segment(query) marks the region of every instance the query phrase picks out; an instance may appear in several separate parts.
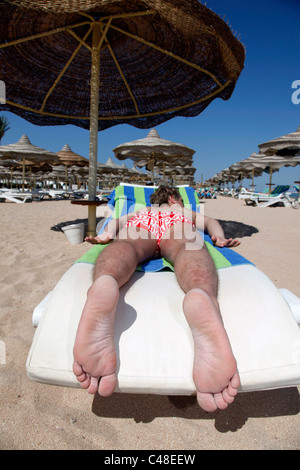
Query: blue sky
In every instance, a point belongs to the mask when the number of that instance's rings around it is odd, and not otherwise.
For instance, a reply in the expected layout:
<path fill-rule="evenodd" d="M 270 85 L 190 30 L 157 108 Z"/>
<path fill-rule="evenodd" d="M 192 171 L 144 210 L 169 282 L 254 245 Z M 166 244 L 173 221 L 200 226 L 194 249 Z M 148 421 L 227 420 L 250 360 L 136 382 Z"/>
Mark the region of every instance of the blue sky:
<path fill-rule="evenodd" d="M 207 0 L 207 6 L 226 20 L 239 35 L 246 48 L 245 67 L 237 83 L 234 93 L 229 101 L 217 99 L 200 115 L 194 118 L 176 118 L 155 128 L 162 138 L 183 144 L 195 150 L 194 165 L 197 169 L 196 180 L 207 179 L 223 169 L 257 151 L 260 143 L 294 131 L 300 124 L 300 104 L 292 103 L 292 95 L 296 90 L 291 88 L 293 82 L 300 79 L 300 0 Z M 41 127 L 33 125 L 11 113 L 1 113 L 7 115 L 11 128 L 2 140 L 2 145 L 17 142 L 22 134 L 27 134 L 33 144 L 56 152 L 68 143 L 73 151 L 88 158 L 89 139 L 88 132 L 75 126 L 57 126 Z M 120 125 L 98 133 L 98 161 L 104 163 L 110 157 L 115 161 L 112 149 L 122 143 L 145 137 L 149 131 L 126 125 Z M 274 174 L 273 182 L 277 184 L 291 184 L 300 178 L 300 166 L 293 168 L 284 168 Z M 265 174 L 255 180 L 257 190 L 262 190 L 269 177 Z M 133 163 L 126 159 L 125 164 L 131 168 Z"/>

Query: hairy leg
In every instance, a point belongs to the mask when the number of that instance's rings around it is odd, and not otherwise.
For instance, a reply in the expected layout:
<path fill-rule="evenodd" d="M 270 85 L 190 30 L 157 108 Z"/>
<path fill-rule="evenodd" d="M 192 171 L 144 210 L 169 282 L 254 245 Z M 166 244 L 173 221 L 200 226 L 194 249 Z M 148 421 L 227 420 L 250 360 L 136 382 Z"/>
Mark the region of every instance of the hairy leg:
<path fill-rule="evenodd" d="M 236 361 L 233 355 L 228 337 L 224 327 L 217 298 L 218 284 L 217 273 L 213 262 L 204 244 L 197 238 L 194 242 L 194 247 L 190 237 L 186 239 L 176 237 L 176 227 L 171 229 L 161 243 L 162 254 L 174 264 L 175 272 L 179 283 L 186 294 L 183 303 L 183 310 L 192 332 L 194 343 L 194 355 L 193 378 L 197 391 L 197 399 L 200 406 L 206 411 L 214 411 L 218 408 L 224 409 L 233 401 L 240 383 Z"/>
<path fill-rule="evenodd" d="M 108 396 L 112 394 L 117 383 L 116 368 L 116 357 L 113 332 L 115 314 L 119 296 L 119 288 L 129 280 L 135 270 L 137 265 L 153 256 L 156 249 L 156 241 L 147 238 L 146 234 L 141 238 L 134 240 L 121 234 L 121 238 L 113 242 L 103 250 L 96 262 L 94 273 L 94 281 L 88 292 L 86 301 L 79 324 L 75 341 L 73 353 L 74 357 L 73 371 L 82 387 L 86 389 L 93 394 L 98 391 L 101 396 Z"/>

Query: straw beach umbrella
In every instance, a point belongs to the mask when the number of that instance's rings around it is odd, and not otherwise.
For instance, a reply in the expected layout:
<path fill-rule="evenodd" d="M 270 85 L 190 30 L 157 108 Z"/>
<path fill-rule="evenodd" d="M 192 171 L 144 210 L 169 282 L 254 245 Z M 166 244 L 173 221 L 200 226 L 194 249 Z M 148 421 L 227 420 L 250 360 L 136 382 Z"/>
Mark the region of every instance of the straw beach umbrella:
<path fill-rule="evenodd" d="M 73 167 L 71 166 L 84 167 L 88 167 L 89 165 L 89 160 L 79 155 L 72 151 L 72 150 L 68 144 L 66 144 L 57 154 L 61 163 L 65 166 L 65 180 L 66 188 L 67 190 L 68 172 L 68 168 Z"/>
<path fill-rule="evenodd" d="M 86 158 L 72 151 L 72 150 L 68 144 L 67 144 L 63 146 L 63 147 L 60 151 L 56 153 L 59 157 L 59 161 L 65 165 L 66 167 L 73 166 L 84 167 L 89 165 L 89 160 Z"/>
<path fill-rule="evenodd" d="M 11 158 L 22 162 L 23 174 L 23 191 L 24 188 L 26 160 L 33 163 L 50 163 L 54 164 L 58 162 L 58 158 L 56 154 L 48 150 L 39 147 L 32 144 L 27 136 L 24 134 L 17 143 L 0 146 L 0 158 L 2 159 Z"/>
<path fill-rule="evenodd" d="M 287 156 L 300 155 L 300 125 L 296 131 L 286 135 L 279 137 L 267 142 L 258 145 L 260 152 L 266 155 L 272 155 Z"/>
<path fill-rule="evenodd" d="M 299 125 L 296 131 L 286 135 L 279 137 L 267 142 L 263 143 L 259 145 L 260 153 L 264 153 L 266 155 L 274 155 L 288 157 L 292 157 L 300 154 L 300 127 Z M 298 200 L 300 203 L 300 192 L 299 194 Z M 299 180 L 294 182 L 299 184 Z"/>
<path fill-rule="evenodd" d="M 126 123 L 141 128 L 150 128 L 177 116 L 197 116 L 216 98 L 229 99 L 243 67 L 245 55 L 243 46 L 234 36 L 229 28 L 219 17 L 196 0 L 60 0 L 12 0 L 0 3 L 1 32 L 0 37 L 0 75 L 6 86 L 6 105 L 0 105 L 0 109 L 13 112 L 35 124 L 44 125 L 74 124 L 90 130 L 89 169 L 89 201 L 96 201 L 97 154 L 97 132 L 117 124 Z M 95 209 L 93 215 L 95 223 Z"/>
<path fill-rule="evenodd" d="M 1 170 L 4 175 L 5 172 L 6 176 L 8 174 L 8 170 L 5 170 L 8 168 L 10 172 L 10 186 L 12 189 L 12 181 L 13 171 L 20 166 L 20 162 L 16 161 L 17 160 L 9 159 L 9 158 L 0 162 L 1 164 Z M 1 156 L 0 158 L 1 160 Z"/>
<path fill-rule="evenodd" d="M 283 167 L 294 167 L 300 164 L 300 158 L 297 156 L 287 156 L 287 157 L 275 155 L 265 155 L 260 153 L 256 154 L 257 153 L 253 153 L 245 160 L 253 164 L 255 168 L 268 172 L 270 176 L 268 185 L 269 187 L 269 193 L 271 192 L 272 184 L 272 174 L 276 171 Z"/>
<path fill-rule="evenodd" d="M 195 151 L 182 144 L 172 142 L 161 138 L 155 129 L 151 129 L 146 137 L 141 139 L 119 145 L 113 151 L 116 157 L 121 160 L 129 158 L 134 161 L 136 167 L 145 167 L 149 170 L 153 171 L 154 167 L 162 167 L 163 171 L 163 179 L 165 175 L 165 166 L 178 165 L 185 166 L 192 163 L 192 158 L 195 152 Z"/>
<path fill-rule="evenodd" d="M 252 190 L 254 190 L 254 177 L 260 176 L 263 172 L 264 169 L 257 166 L 250 160 L 252 159 L 245 159 L 233 164 L 227 169 L 229 174 L 234 178 L 234 183 L 236 179 L 240 178 L 241 183 L 240 185 L 242 188 L 242 182 L 243 178 L 251 178 L 252 180 Z"/>
<path fill-rule="evenodd" d="M 165 173 L 173 183 L 174 184 L 194 184 L 194 175 L 196 171 L 196 168 L 191 165 L 187 165 L 183 167 L 176 165 L 177 166 L 172 166 L 168 167 L 168 165 L 165 169 Z M 158 174 L 162 174 L 162 170 L 158 167 Z"/>

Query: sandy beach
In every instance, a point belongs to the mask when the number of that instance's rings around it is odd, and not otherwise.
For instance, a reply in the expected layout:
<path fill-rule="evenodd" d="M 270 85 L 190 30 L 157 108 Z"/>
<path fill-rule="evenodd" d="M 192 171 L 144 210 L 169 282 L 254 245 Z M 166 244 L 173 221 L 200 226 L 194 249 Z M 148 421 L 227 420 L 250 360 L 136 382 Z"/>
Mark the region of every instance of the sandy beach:
<path fill-rule="evenodd" d="M 186 450 L 255 450 L 280 450 L 300 448 L 300 414 L 299 387 L 269 391 L 239 394 L 234 403 L 225 410 L 207 414 L 198 407 L 195 397 L 176 397 L 145 395 L 115 394 L 108 398 L 90 395 L 83 390 L 46 385 L 30 381 L 27 376 L 25 365 L 35 330 L 32 325 L 32 313 L 37 304 L 53 289 L 61 277 L 77 258 L 87 251 L 91 246 L 84 243 L 72 246 L 60 228 L 61 224 L 87 219 L 87 207 L 72 205 L 70 201 L 42 201 L 25 204 L 4 203 L 0 205 L 1 219 L 0 261 L 1 267 L 0 300 L 1 304 L 0 321 L 0 339 L 6 346 L 6 364 L 0 364 L 0 449 L 115 450 Z M 299 238 L 300 230 L 300 210 L 282 207 L 264 208 L 246 206 L 244 202 L 233 198 L 219 197 L 215 200 L 204 200 L 201 205 L 206 215 L 225 221 L 225 226 L 239 236 L 242 243 L 236 250 L 249 259 L 271 279 L 277 287 L 287 288 L 300 298 L 299 268 L 300 264 Z"/>

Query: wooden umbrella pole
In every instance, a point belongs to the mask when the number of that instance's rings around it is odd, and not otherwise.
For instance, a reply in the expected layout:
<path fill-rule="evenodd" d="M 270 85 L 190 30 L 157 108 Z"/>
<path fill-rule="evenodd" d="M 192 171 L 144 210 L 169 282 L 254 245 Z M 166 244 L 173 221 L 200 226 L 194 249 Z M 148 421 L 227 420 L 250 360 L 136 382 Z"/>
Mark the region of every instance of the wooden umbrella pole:
<path fill-rule="evenodd" d="M 270 166 L 270 171 L 269 186 L 269 194 L 271 194 L 272 190 L 272 166 Z"/>
<path fill-rule="evenodd" d="M 101 25 L 95 22 L 93 25 L 93 38 L 91 60 L 91 81 L 90 104 L 90 130 L 89 153 L 89 201 L 96 201 L 97 173 L 97 159 L 98 137 L 98 123 L 99 101 L 99 87 L 100 79 L 99 75 L 100 65 L 100 50 L 97 48 L 100 41 L 101 33 Z M 87 236 L 96 236 L 96 205 L 88 205 L 88 223 Z"/>
<path fill-rule="evenodd" d="M 67 192 L 68 186 L 67 182 L 68 176 L 68 171 L 66 163 L 65 165 L 65 189 Z"/>
<path fill-rule="evenodd" d="M 25 158 L 23 158 L 22 163 L 22 177 L 23 181 L 22 182 L 22 190 L 24 193 L 25 187 Z"/>
<path fill-rule="evenodd" d="M 252 191 L 254 191 L 254 167 L 252 170 Z"/>

